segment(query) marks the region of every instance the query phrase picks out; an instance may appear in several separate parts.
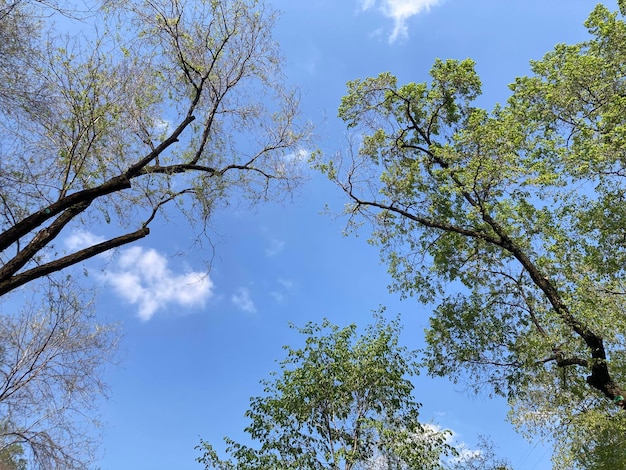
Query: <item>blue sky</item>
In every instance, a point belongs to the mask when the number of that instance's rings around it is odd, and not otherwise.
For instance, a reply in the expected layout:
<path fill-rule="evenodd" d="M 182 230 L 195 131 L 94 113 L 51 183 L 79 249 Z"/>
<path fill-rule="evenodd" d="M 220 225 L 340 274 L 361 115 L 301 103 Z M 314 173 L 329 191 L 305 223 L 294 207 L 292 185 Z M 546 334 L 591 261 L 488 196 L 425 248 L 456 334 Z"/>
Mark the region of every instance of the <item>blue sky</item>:
<path fill-rule="evenodd" d="M 106 273 L 100 271 L 102 260 L 87 263 L 101 287 L 98 307 L 101 317 L 121 323 L 124 336 L 119 365 L 108 370 L 111 400 L 103 404 L 103 456 L 99 464 L 103 470 L 134 469 L 144 470 L 199 469 L 194 448 L 202 438 L 219 446 L 224 435 L 241 440 L 249 398 L 262 392 L 259 381 L 278 368 L 275 361 L 283 359 L 283 344 L 297 346 L 301 338 L 288 327 L 290 321 L 298 325 L 326 317 L 338 325 L 370 323 L 372 310 L 383 304 L 391 316 L 402 313 L 405 346 L 420 348 L 429 310 L 411 299 L 403 301 L 386 290 L 389 278 L 375 248 L 367 244 L 367 230 L 351 237 L 342 237 L 343 221 L 323 214 L 325 204 L 338 213 L 344 202 L 338 190 L 314 172 L 292 201 L 263 205 L 251 210 L 235 204 L 215 214 L 211 244 L 195 245 L 187 225 L 176 217 L 153 228 L 151 235 L 106 264 Z M 584 0 L 275 0 L 269 3 L 283 12 L 275 33 L 285 54 L 285 72 L 290 83 L 302 90 L 303 115 L 317 125 L 318 148 L 330 154 L 346 146 L 345 127 L 334 117 L 347 81 L 388 71 L 398 76 L 400 82 L 424 81 L 435 58 L 475 59 L 485 92 L 479 103 L 488 109 L 508 96 L 507 84 L 528 71 L 528 60 L 539 58 L 558 42 L 577 42 L 587 37 L 582 23 L 596 2 Z M 468 395 L 461 386 L 423 376 L 416 380 L 416 397 L 424 404 L 422 418 L 453 430 L 457 439 L 472 447 L 478 434 L 488 435 L 517 469 L 549 469 L 550 447 L 521 439 L 505 421 L 507 409 L 503 401 Z M 66 241 L 78 245 L 98 236 L 84 231 Z"/>

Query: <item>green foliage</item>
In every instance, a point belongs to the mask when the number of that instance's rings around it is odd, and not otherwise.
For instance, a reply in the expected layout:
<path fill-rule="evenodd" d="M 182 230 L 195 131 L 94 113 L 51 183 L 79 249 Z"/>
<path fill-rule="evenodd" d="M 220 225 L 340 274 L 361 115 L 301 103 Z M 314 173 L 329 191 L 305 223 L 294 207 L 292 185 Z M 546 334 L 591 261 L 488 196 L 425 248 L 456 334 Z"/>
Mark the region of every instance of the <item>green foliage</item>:
<path fill-rule="evenodd" d="M 27 461 L 23 457 L 24 451 L 21 445 L 16 444 L 12 444 L 4 447 L 0 452 L 0 470 L 27 470 Z"/>
<path fill-rule="evenodd" d="M 73 31 L 69 37 L 54 20 L 58 13 L 46 3 L 26 1 L 0 3 L 0 16 L 3 21 L 0 51 L 0 119 L 2 158 L 0 173 L 0 251 L 14 250 L 37 239 L 19 257 L 7 257 L 7 268 L 0 271 L 0 295 L 41 276 L 148 235 L 148 226 L 159 216 L 167 216 L 170 209 L 185 216 L 200 238 L 215 211 L 232 201 L 253 203 L 287 195 L 301 180 L 299 160 L 293 157 L 308 140 L 308 125 L 299 123 L 298 95 L 283 84 L 279 47 L 271 37 L 277 13 L 258 0 L 214 1 L 107 1 L 102 9 L 95 8 L 80 21 L 66 18 Z M 80 255 L 63 257 L 50 246 L 61 230 L 76 230 L 87 220 L 93 232 L 107 224 L 106 233 L 119 232 L 98 249 L 81 250 Z M 45 255 L 47 263 L 35 271 L 36 257 Z M 30 276 L 14 277 L 19 270 Z"/>
<path fill-rule="evenodd" d="M 30 467 L 68 469 L 89 468 L 94 452 L 95 406 L 106 391 L 101 369 L 110 360 L 117 339 L 112 327 L 98 325 L 83 294 L 94 286 L 71 277 L 73 265 L 146 237 L 155 219 L 181 215 L 189 221 L 193 241 L 201 241 L 215 211 L 234 202 L 251 204 L 288 195 L 301 179 L 299 159 L 293 157 L 306 144 L 309 126 L 299 123 L 299 97 L 283 81 L 279 48 L 272 36 L 277 14 L 261 0 L 116 0 L 79 2 L 24 0 L 0 0 L 0 298 L 22 287 L 18 296 L 0 306 L 0 350 L 7 355 L 0 362 L 0 442 L 11 455 L 22 448 Z M 87 227 L 100 240 L 74 250 L 57 241 Z M 32 305 L 25 294 L 29 284 L 35 293 Z"/>
<path fill-rule="evenodd" d="M 480 94 L 480 82 L 470 61 L 436 61 L 431 71 L 431 82 L 399 85 L 391 73 L 349 83 L 338 113 L 362 138 L 344 161 L 318 161 L 318 167 L 341 186 L 349 197 L 348 216 L 355 227 L 367 220 L 373 225 L 373 242 L 379 245 L 393 280 L 392 289 L 436 305 L 427 334 L 426 366 L 431 374 L 469 382 L 474 388 L 509 398 L 512 409 L 511 420 L 531 435 L 543 432 L 558 439 L 555 459 L 573 465 L 584 457 L 592 459 L 614 445 L 584 444 L 580 436 L 612 436 L 611 419 L 597 420 L 591 416 L 619 416 L 624 402 L 614 403 L 626 391 L 625 287 L 623 281 L 626 271 L 626 203 L 626 153 L 626 24 L 620 15 L 599 4 L 586 22 L 591 38 L 580 45 L 557 45 L 543 60 L 532 62 L 533 76 L 515 79 L 509 101 L 489 111 L 475 107 L 472 101 Z"/>
<path fill-rule="evenodd" d="M 554 457 L 555 468 L 561 470 L 593 470 L 616 469 L 623 467 L 626 457 L 626 450 L 623 443 L 623 437 L 626 430 L 626 418 L 623 413 L 616 414 L 597 410 L 589 410 L 583 415 L 579 415 L 575 418 L 578 422 L 574 423 L 577 432 L 565 437 L 572 442 L 572 448 L 564 452 L 558 452 Z"/>
<path fill-rule="evenodd" d="M 221 460 L 212 446 L 204 440 L 198 448 L 205 453 L 198 461 L 208 469 L 329 469 L 384 468 L 407 468 L 436 469 L 443 468 L 440 459 L 455 452 L 446 442 L 449 433 L 421 424 L 418 419 L 419 404 L 413 398 L 413 386 L 408 377 L 416 372 L 413 362 L 414 355 L 398 344 L 400 328 L 397 320 L 388 323 L 379 315 L 375 324 L 368 327 L 363 335 L 358 336 L 356 324 L 341 328 L 325 320 L 321 325 L 310 323 L 297 330 L 307 338 L 302 349 L 286 347 L 287 357 L 280 362 L 281 372 L 273 374 L 273 379 L 263 381 L 265 395 L 252 398 L 250 408 L 245 415 L 252 421 L 245 430 L 260 446 L 255 449 L 226 438 L 227 452 L 234 460 Z"/>

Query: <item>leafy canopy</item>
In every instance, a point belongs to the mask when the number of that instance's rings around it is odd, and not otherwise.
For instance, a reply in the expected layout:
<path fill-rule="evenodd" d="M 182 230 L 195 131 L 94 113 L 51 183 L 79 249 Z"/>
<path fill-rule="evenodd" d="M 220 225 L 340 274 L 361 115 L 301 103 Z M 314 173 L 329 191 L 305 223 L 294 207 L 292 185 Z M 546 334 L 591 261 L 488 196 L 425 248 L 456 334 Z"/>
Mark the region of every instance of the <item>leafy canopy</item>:
<path fill-rule="evenodd" d="M 252 398 L 246 415 L 251 421 L 246 431 L 259 447 L 253 448 L 226 438 L 227 452 L 233 460 L 221 460 L 212 446 L 204 440 L 199 447 L 205 454 L 198 460 L 208 469 L 316 469 L 401 468 L 442 469 L 441 458 L 455 451 L 446 443 L 449 433 L 420 423 L 418 419 L 419 404 L 413 399 L 413 386 L 408 377 L 414 373 L 413 354 L 398 344 L 399 321 L 387 323 L 379 316 L 376 323 L 368 327 L 363 335 L 358 336 L 356 324 L 341 328 L 326 320 L 320 325 L 310 323 L 297 330 L 306 337 L 304 348 L 298 349 L 286 347 L 287 357 L 280 362 L 281 372 L 272 374 L 275 378 L 261 382 L 265 385 L 264 395 Z"/>
<path fill-rule="evenodd" d="M 508 102 L 489 111 L 474 106 L 482 87 L 471 60 L 437 60 L 432 68 L 430 82 L 399 85 L 391 73 L 349 82 L 338 114 L 359 137 L 347 154 L 316 162 L 319 168 L 340 185 L 349 198 L 348 214 L 352 223 L 371 222 L 373 229 L 372 241 L 379 245 L 393 280 L 392 289 L 435 306 L 426 337 L 428 344 L 425 361 L 431 374 L 468 382 L 476 388 L 509 398 L 514 423 L 531 435 L 543 430 L 558 439 L 556 462 L 566 468 L 580 466 L 583 452 L 622 453 L 605 438 L 623 427 L 626 387 L 625 306 L 626 226 L 626 153 L 626 24 L 623 17 L 598 4 L 586 22 L 591 38 L 582 44 L 558 45 L 540 61 L 532 62 L 533 76 L 516 79 Z"/>
<path fill-rule="evenodd" d="M 0 153 L 0 250 L 3 254 L 0 270 L 0 295 L 103 252 L 146 237 L 155 219 L 182 212 L 201 236 L 214 211 L 243 198 L 255 202 L 288 194 L 300 179 L 297 158 L 292 158 L 308 138 L 307 126 L 300 123 L 297 93 L 285 86 L 279 48 L 271 36 L 277 15 L 260 0 L 215 1 L 139 0 L 88 4 L 91 11 L 79 20 L 63 19 L 78 31 L 70 36 L 54 21 L 60 13 L 40 2 L 18 1 L 0 4 L 5 39 L 0 46 Z M 54 248 L 56 238 L 87 226 L 106 239 L 78 250 L 63 251 Z"/>
<path fill-rule="evenodd" d="M 298 94 L 285 85 L 279 48 L 272 36 L 277 14 L 261 0 L 114 0 L 81 2 L 24 0 L 0 0 L 0 338 L 0 458 L 17 467 L 26 459 L 30 468 L 90 469 L 97 439 L 93 431 L 98 400 L 107 389 L 101 377 L 118 339 L 111 327 L 100 325 L 90 307 L 89 284 L 73 277 L 73 266 L 95 256 L 146 237 L 156 220 L 183 215 L 191 224 L 191 240 L 203 238 L 213 213 L 235 202 L 283 198 L 301 181 L 297 155 L 308 138 L 308 127 L 299 121 Z M 69 246 L 62 242 L 79 231 L 87 246 Z M 34 291 L 32 304 L 25 293 Z"/>

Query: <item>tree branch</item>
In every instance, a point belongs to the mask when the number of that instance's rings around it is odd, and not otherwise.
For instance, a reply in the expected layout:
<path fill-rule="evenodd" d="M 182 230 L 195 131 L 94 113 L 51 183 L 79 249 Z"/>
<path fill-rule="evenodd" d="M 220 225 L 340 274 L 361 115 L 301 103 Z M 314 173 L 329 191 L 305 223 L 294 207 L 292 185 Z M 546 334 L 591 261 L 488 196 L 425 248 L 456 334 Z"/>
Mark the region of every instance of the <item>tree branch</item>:
<path fill-rule="evenodd" d="M 349 188 L 344 188 L 345 191 L 354 202 L 360 206 L 368 206 L 399 214 L 406 218 L 414 221 L 426 227 L 438 229 L 448 232 L 454 232 L 469 237 L 481 239 L 490 243 L 497 244 L 498 239 L 487 234 L 481 231 L 469 229 L 427 218 L 414 214 L 406 210 L 393 206 L 393 204 L 384 204 L 373 201 L 366 201 L 359 199 Z"/>
<path fill-rule="evenodd" d="M 1 296 L 20 286 L 40 277 L 56 272 L 90 258 L 96 255 L 135 241 L 149 235 L 149 228 L 145 226 L 138 230 L 89 247 L 59 259 L 34 268 L 12 277 L 4 282 L 0 282 L 0 296 Z"/>
<path fill-rule="evenodd" d="M 23 236 L 39 227 L 51 218 L 52 218 L 71 207 L 80 203 L 89 203 L 98 198 L 131 187 L 130 179 L 125 175 L 120 175 L 109 180 L 95 187 L 76 192 L 64 197 L 32 214 L 14 225 L 0 234 L 0 253 L 16 242 Z"/>
<path fill-rule="evenodd" d="M 12 276 L 35 256 L 44 247 L 57 236 L 66 225 L 75 217 L 87 209 L 91 201 L 86 201 L 72 206 L 65 211 L 54 221 L 47 227 L 40 230 L 27 245 L 27 246 L 3 266 L 0 270 L 0 283 L 8 279 Z"/>
<path fill-rule="evenodd" d="M 568 358 L 563 357 L 563 352 L 558 351 L 549 357 L 537 362 L 543 364 L 555 361 L 558 367 L 565 367 L 573 365 L 581 366 L 586 368 L 589 367 L 589 362 L 585 359 L 576 357 L 572 357 Z"/>

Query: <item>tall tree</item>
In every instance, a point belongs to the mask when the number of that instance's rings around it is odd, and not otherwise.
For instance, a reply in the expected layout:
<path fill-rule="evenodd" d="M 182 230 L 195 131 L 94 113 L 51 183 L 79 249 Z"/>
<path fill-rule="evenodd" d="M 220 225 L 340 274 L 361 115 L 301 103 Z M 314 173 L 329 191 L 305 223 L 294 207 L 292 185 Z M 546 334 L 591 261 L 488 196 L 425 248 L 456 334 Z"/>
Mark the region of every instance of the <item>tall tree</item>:
<path fill-rule="evenodd" d="M 233 460 L 221 460 L 211 445 L 204 441 L 199 448 L 205 454 L 198 460 L 208 469 L 357 469 L 361 468 L 392 469 L 414 468 L 427 469 L 443 469 L 441 458 L 452 453 L 453 449 L 447 443 L 448 433 L 420 423 L 418 417 L 419 405 L 413 397 L 413 386 L 409 379 L 413 372 L 412 354 L 398 344 L 399 326 L 398 321 L 388 323 L 381 317 L 359 337 L 355 325 L 341 328 L 326 321 L 320 325 L 310 323 L 298 331 L 307 337 L 302 349 L 285 348 L 288 356 L 280 364 L 281 372 L 273 374 L 276 378 L 262 382 L 265 386 L 264 395 L 252 398 L 250 408 L 245 415 L 252 421 L 245 431 L 261 446 L 257 449 L 226 439 L 227 449 Z"/>
<path fill-rule="evenodd" d="M 0 364 L 0 450 L 22 447 L 32 464 L 47 468 L 85 468 L 89 453 L 83 451 L 89 435 L 78 423 L 103 390 L 100 367 L 106 363 L 116 335 L 90 317 L 79 280 L 68 280 L 67 268 L 99 254 L 146 237 L 154 221 L 177 212 L 187 217 L 195 234 L 201 237 L 213 211 L 226 207 L 233 198 L 254 202 L 285 195 L 299 182 L 298 158 L 308 135 L 307 126 L 298 122 L 298 95 L 284 85 L 279 48 L 271 37 L 277 14 L 267 5 L 258 0 L 152 0 L 89 2 L 82 12 L 70 1 L 0 0 L 0 294 L 2 301 Z M 87 227 L 105 239 L 80 248 L 71 249 L 58 242 L 75 230 Z M 31 287 L 42 305 L 19 303 Z"/>
<path fill-rule="evenodd" d="M 47 285 L 34 285 L 28 297 L 25 288 L 21 293 L 27 301 L 18 309 L 14 302 L 5 301 L 0 306 L 0 458 L 5 458 L 7 466 L 11 462 L 28 462 L 28 468 L 50 469 L 54 468 L 77 469 L 87 468 L 87 464 L 96 457 L 98 434 L 97 408 L 108 391 L 103 378 L 104 369 L 114 358 L 119 336 L 114 325 L 102 325 L 95 318 L 92 299 L 85 297 L 89 294 L 69 285 L 75 281 L 69 278 L 62 282 L 51 282 Z M 18 450 L 22 452 L 18 460 L 14 459 Z"/>
<path fill-rule="evenodd" d="M 626 400 L 625 286 L 623 282 L 626 266 L 624 150 L 626 121 L 626 25 L 621 17 L 599 4 L 586 22 L 591 38 L 573 46 L 559 45 L 542 60 L 532 63 L 534 76 L 517 79 L 512 88 L 513 94 L 508 103 L 489 112 L 472 105 L 482 89 L 472 61 L 437 60 L 431 71 L 432 82 L 400 85 L 391 74 L 349 82 L 338 113 L 361 137 L 348 154 L 317 163 L 350 197 L 350 221 L 365 219 L 374 225 L 373 240 L 378 243 L 394 280 L 392 289 L 436 305 L 427 334 L 426 363 L 431 374 L 463 380 L 509 399 L 514 423 L 532 435 L 541 429 L 559 439 L 555 459 L 568 469 L 581 464 L 582 450 L 602 449 L 608 460 L 624 453 L 601 429 L 623 429 Z M 580 436 L 596 436 L 591 442 Z"/>
<path fill-rule="evenodd" d="M 296 95 L 283 87 L 278 49 L 271 36 L 276 14 L 257 0 L 215 1 L 140 1 L 108 3 L 105 16 L 94 13 L 95 26 L 108 28 L 100 38 L 95 31 L 35 44 L 22 68 L 6 80 L 12 93 L 0 93 L 0 125 L 3 129 L 0 204 L 0 248 L 4 258 L 0 273 L 0 296 L 35 279 L 147 236 L 151 222 L 168 207 L 176 206 L 202 227 L 214 210 L 227 204 L 228 196 L 238 191 L 254 201 L 289 190 L 297 180 L 295 155 L 306 133 L 296 122 L 298 107 Z M 112 225 L 122 231 L 99 243 L 71 253 L 56 254 L 49 249 L 58 235 L 86 222 Z M 19 3 L 6 9 L 5 16 L 12 17 L 24 12 Z M 1 52 L 15 58 L 13 47 Z M 24 51 L 16 46 L 18 56 Z"/>

